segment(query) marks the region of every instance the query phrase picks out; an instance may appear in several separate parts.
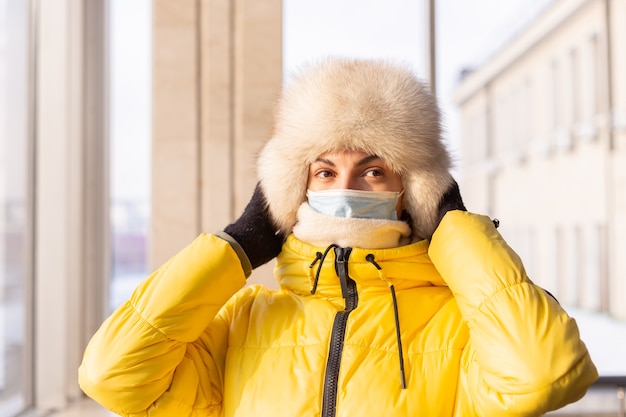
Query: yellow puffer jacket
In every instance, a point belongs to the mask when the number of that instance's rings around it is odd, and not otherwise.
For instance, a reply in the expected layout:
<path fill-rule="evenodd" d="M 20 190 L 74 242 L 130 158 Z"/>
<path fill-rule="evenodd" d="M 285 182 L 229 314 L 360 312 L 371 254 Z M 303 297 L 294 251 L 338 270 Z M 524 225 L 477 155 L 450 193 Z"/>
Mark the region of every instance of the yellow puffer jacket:
<path fill-rule="evenodd" d="M 239 259 L 227 242 L 213 235 L 201 235 L 140 285 L 129 300 L 106 321 L 88 345 L 78 376 L 83 391 L 106 407 L 123 416 L 420 416 L 535 416 L 579 399 L 598 375 L 574 323 L 553 298 L 530 282 L 517 255 L 507 246 L 488 218 L 463 212 L 449 212 L 431 240 L 387 250 L 329 250 L 325 257 L 320 256 L 326 248 L 312 247 L 290 236 L 277 260 L 276 275 L 282 289 L 273 291 L 259 286 L 247 287 Z"/>

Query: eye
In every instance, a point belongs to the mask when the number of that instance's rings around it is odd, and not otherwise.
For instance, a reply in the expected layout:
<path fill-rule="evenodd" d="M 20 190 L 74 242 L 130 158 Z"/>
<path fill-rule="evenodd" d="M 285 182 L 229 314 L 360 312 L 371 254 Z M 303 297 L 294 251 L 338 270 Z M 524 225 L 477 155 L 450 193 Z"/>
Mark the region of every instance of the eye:
<path fill-rule="evenodd" d="M 334 174 L 332 171 L 324 169 L 323 169 L 316 172 L 315 175 L 318 178 L 329 178 L 334 176 Z"/>
<path fill-rule="evenodd" d="M 378 168 L 372 168 L 365 171 L 364 176 L 371 177 L 382 177 L 385 175 L 384 171 Z"/>

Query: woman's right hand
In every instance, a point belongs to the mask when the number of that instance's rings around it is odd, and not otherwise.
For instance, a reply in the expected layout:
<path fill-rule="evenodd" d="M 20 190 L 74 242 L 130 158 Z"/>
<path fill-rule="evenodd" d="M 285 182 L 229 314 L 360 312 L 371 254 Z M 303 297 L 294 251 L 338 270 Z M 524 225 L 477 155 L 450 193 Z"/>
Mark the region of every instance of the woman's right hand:
<path fill-rule="evenodd" d="M 285 237 L 274 224 L 269 214 L 267 202 L 260 184 L 257 184 L 251 199 L 240 217 L 234 222 L 228 225 L 223 231 L 229 235 L 241 246 L 248 258 L 253 269 L 268 262 L 280 253 Z"/>

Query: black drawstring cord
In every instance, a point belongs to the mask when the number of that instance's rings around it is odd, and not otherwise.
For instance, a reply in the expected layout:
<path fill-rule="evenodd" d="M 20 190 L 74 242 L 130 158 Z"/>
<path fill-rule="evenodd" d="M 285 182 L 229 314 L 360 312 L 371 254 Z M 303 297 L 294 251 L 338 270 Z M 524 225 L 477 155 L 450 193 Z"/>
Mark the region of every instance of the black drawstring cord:
<path fill-rule="evenodd" d="M 399 355 L 401 382 L 402 389 L 406 389 L 406 379 L 405 374 L 403 353 L 401 336 L 398 307 L 396 295 L 394 285 L 387 281 L 388 282 L 392 297 L 394 311 L 394 315 L 396 331 L 396 336 Z M 373 254 L 368 254 L 365 259 L 376 267 L 378 271 L 381 271 L 382 269 L 379 264 L 375 261 Z"/>
<path fill-rule="evenodd" d="M 319 263 L 311 291 L 311 294 L 315 294 L 322 266 L 325 259 L 329 251 L 334 248 L 339 246 L 335 244 L 330 244 L 332 245 L 328 246 L 323 254 L 319 252 L 316 253 L 316 257 L 313 261 L 309 266 L 311 269 L 319 260 Z"/>
<path fill-rule="evenodd" d="M 316 264 L 318 260 L 320 260 L 322 256 L 323 256 L 321 252 L 316 252 L 316 256 L 315 258 L 309 266 L 309 268 L 311 268 Z"/>
<path fill-rule="evenodd" d="M 390 288 L 393 301 L 395 319 L 396 327 L 396 332 L 399 355 L 400 368 L 402 389 L 406 389 L 406 383 L 404 366 L 404 362 L 401 336 L 399 319 L 399 315 L 395 290 L 394 285 L 390 285 Z"/>

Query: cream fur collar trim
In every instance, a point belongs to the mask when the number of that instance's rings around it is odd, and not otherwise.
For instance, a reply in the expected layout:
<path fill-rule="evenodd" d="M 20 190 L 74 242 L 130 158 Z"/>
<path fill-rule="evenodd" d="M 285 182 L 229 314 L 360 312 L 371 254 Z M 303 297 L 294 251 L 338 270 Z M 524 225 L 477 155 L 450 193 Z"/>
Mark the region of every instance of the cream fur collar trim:
<path fill-rule="evenodd" d="M 402 221 L 374 219 L 346 218 L 331 216 L 319 213 L 310 207 L 309 202 L 304 202 L 297 211 L 297 222 L 293 229 L 294 236 L 302 241 L 315 246 L 325 247 L 331 244 L 336 244 L 342 247 L 356 247 L 366 249 L 384 249 L 402 246 L 411 243 L 411 230 L 408 224 Z"/>

